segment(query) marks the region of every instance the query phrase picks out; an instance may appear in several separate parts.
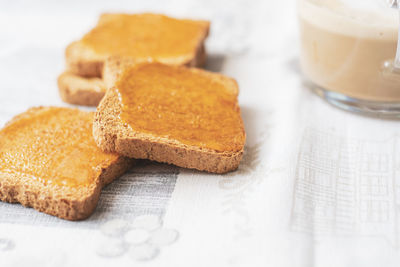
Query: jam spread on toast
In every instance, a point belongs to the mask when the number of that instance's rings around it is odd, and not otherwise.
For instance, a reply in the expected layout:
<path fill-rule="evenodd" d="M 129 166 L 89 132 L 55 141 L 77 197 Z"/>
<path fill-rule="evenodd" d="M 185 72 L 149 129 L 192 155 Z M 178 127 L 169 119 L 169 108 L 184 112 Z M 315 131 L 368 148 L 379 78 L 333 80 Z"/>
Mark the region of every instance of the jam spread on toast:
<path fill-rule="evenodd" d="M 118 155 L 102 152 L 96 145 L 92 136 L 92 130 L 93 114 L 72 109 L 62 108 L 50 108 L 48 109 L 39 109 L 31 113 L 26 113 L 5 126 L 0 132 L 0 172 L 18 175 L 22 174 L 35 180 L 39 180 L 45 184 L 54 184 L 73 187 L 89 185 L 94 182 L 100 174 L 102 170 L 118 159 Z"/>
<path fill-rule="evenodd" d="M 234 90 L 228 89 L 220 75 L 209 73 L 204 71 L 175 66 L 169 66 L 158 63 L 144 63 L 125 69 L 119 80 L 115 84 L 120 96 L 121 108 L 120 120 L 129 125 L 136 132 L 145 133 L 178 141 L 184 144 L 221 152 L 236 152 L 242 150 L 245 140 L 244 130 L 237 99 L 236 83 Z"/>
<path fill-rule="evenodd" d="M 151 14 L 148 13 L 131 15 L 125 14 L 105 14 L 100 20 L 98 25 L 82 38 L 82 42 L 90 47 L 99 54 L 106 55 L 128 56 L 135 58 L 150 58 L 154 59 L 163 58 L 175 58 L 194 54 L 199 44 L 208 30 L 208 22 L 191 20 L 175 19 L 163 15 Z"/>

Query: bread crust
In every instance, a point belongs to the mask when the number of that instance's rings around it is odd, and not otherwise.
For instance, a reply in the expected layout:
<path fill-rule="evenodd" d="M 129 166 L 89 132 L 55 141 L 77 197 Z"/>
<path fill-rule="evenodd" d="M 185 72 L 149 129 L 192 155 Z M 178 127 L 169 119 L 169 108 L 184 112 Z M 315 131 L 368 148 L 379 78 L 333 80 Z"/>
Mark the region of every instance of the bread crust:
<path fill-rule="evenodd" d="M 121 175 L 132 166 L 133 160 L 123 157 L 119 157 L 106 168 L 101 168 L 101 173 L 94 182 L 87 186 L 72 187 L 53 184 L 46 184 L 23 173 L 11 173 L 0 171 L 0 200 L 5 202 L 14 203 L 19 203 L 27 207 L 31 207 L 37 210 L 63 219 L 72 220 L 81 220 L 90 216 L 97 205 L 102 187 L 108 184 Z M 53 107 L 40 107 L 38 108 L 32 108 L 25 112 L 13 118 L 7 125 L 12 123 L 22 118 L 28 118 L 36 113 Z"/>
<path fill-rule="evenodd" d="M 80 41 L 76 41 L 68 45 L 65 52 L 66 66 L 66 71 L 79 76 L 84 77 L 96 77 L 101 78 L 102 71 L 104 62 L 106 57 L 95 53 L 92 49 L 84 45 Z"/>
<path fill-rule="evenodd" d="M 93 135 L 96 143 L 102 150 L 110 152 L 115 152 L 128 157 L 140 159 L 147 159 L 176 165 L 181 167 L 195 169 L 215 173 L 225 173 L 237 169 L 242 158 L 243 154 L 243 147 L 240 151 L 234 152 L 219 152 L 208 149 L 195 146 L 188 146 L 178 141 L 142 133 L 134 132 L 128 126 L 120 121 L 121 106 L 117 89 L 114 87 L 108 90 L 105 96 L 100 103 L 95 114 L 93 128 Z M 232 91 L 233 94 L 238 94 L 237 86 L 235 81 L 224 76 L 215 74 L 215 79 L 222 79 Z M 199 72 L 206 72 L 202 70 L 193 69 L 192 71 Z"/>
<path fill-rule="evenodd" d="M 97 106 L 103 97 L 105 93 L 106 89 L 105 85 L 102 79 L 98 78 L 86 78 L 67 72 L 63 72 L 58 78 L 58 84 L 59 92 L 60 96 L 63 101 L 71 104 L 89 106 Z"/>
<path fill-rule="evenodd" d="M 66 54 L 67 70 L 58 77 L 58 85 L 60 97 L 64 102 L 76 105 L 93 106 L 97 106 L 103 97 L 105 93 L 106 88 L 111 87 L 110 78 L 114 77 L 117 73 L 111 73 L 110 69 L 116 69 L 115 66 L 108 67 L 108 65 L 118 64 L 125 65 L 141 62 L 131 58 L 110 56 L 105 59 L 98 57 L 98 59 L 92 58 L 86 61 L 85 56 L 80 55 L 90 55 L 90 50 L 83 48 L 78 48 L 82 45 L 76 42 L 67 47 Z M 188 61 L 184 59 L 175 59 L 164 62 L 173 65 L 185 65 L 189 67 L 203 67 L 206 62 L 206 52 L 204 43 L 201 43 L 198 48 L 195 57 Z"/>

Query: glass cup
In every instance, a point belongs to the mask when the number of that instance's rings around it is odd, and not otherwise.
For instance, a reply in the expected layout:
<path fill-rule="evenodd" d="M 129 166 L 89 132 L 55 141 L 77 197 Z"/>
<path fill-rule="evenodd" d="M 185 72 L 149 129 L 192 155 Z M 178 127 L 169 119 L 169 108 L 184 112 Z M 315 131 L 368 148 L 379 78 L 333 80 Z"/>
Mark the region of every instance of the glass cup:
<path fill-rule="evenodd" d="M 396 0 L 298 0 L 298 11 L 301 43 L 300 58 L 301 67 L 311 89 L 332 104 L 338 107 L 351 111 L 380 116 L 400 117 L 400 59 L 396 60 L 396 53 L 398 41 L 399 16 Z"/>

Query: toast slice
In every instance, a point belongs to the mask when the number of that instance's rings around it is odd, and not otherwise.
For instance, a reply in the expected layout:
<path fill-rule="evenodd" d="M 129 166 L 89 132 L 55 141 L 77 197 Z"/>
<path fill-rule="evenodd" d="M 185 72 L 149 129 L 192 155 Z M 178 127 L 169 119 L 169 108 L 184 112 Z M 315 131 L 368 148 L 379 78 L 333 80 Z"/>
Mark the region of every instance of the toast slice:
<path fill-rule="evenodd" d="M 72 104 L 88 106 L 97 106 L 105 94 L 107 83 L 109 83 L 117 73 L 115 72 L 123 66 L 133 64 L 134 61 L 130 58 L 110 57 L 105 60 L 102 78 L 95 77 L 89 78 L 84 77 L 68 72 L 63 72 L 58 78 L 58 83 L 59 93 L 63 101 Z"/>
<path fill-rule="evenodd" d="M 97 106 L 103 97 L 105 93 L 106 89 L 105 85 L 102 79 L 97 77 L 89 78 L 82 77 L 72 73 L 64 72 L 58 78 L 58 86 L 60 95 L 63 101 L 69 103 L 80 105 L 93 106 Z"/>
<path fill-rule="evenodd" d="M 104 14 L 100 16 L 97 26 L 84 36 L 81 40 L 71 43 L 66 50 L 66 57 L 67 71 L 80 76 L 87 77 L 101 77 L 103 65 L 106 58 L 110 56 L 128 57 L 134 59 L 138 62 L 152 59 L 167 64 L 193 66 L 202 66 L 205 62 L 205 53 L 204 42 L 209 32 L 210 23 L 207 21 L 183 19 L 177 19 L 158 14 L 145 13 L 143 14 Z"/>
<path fill-rule="evenodd" d="M 97 147 L 92 137 L 92 129 L 93 113 L 80 111 L 76 109 L 51 107 L 41 107 L 39 108 L 32 108 L 12 119 L 0 132 L 0 200 L 12 203 L 18 202 L 25 206 L 32 207 L 36 210 L 68 220 L 79 220 L 88 217 L 94 210 L 97 204 L 102 187 L 121 175 L 131 166 L 132 160 L 123 157 L 112 153 L 105 153 Z"/>
<path fill-rule="evenodd" d="M 102 78 L 103 76 L 103 81 L 106 88 L 113 88 L 117 79 L 125 69 L 131 67 L 136 64 L 141 64 L 130 58 L 122 58 L 117 56 L 113 56 L 108 58 L 107 58 L 104 64 Z M 149 63 L 153 62 L 149 60 L 148 63 Z"/>
<path fill-rule="evenodd" d="M 115 152 L 128 157 L 142 159 L 148 159 L 172 164 L 182 167 L 215 173 L 225 173 L 236 169 L 242 157 L 245 140 L 245 132 L 237 99 L 238 93 L 238 87 L 235 80 L 222 75 L 198 69 L 166 65 L 159 63 L 140 63 L 125 67 L 122 71 L 116 71 L 119 75 L 109 75 L 115 79 L 108 81 L 114 86 L 109 88 L 97 109 L 93 126 L 93 135 L 98 146 L 103 150 L 109 152 Z"/>

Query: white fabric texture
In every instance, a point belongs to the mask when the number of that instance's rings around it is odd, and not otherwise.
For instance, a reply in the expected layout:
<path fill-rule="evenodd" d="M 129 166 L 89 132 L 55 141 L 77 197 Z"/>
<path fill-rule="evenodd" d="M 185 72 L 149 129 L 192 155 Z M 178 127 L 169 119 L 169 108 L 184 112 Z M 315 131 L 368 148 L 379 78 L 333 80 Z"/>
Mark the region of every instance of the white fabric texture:
<path fill-rule="evenodd" d="M 82 222 L 67 222 L 14 204 L 0 203 L 0 266 L 60 266 L 227 266 L 350 267 L 381 266 L 392 267 L 400 265 L 400 126 L 399 121 L 381 120 L 351 114 L 332 107 L 303 86 L 298 60 L 298 34 L 295 1 L 254 0 L 122 1 L 0 1 L 0 126 L 29 107 L 42 105 L 69 106 L 60 100 L 56 83 L 57 75 L 63 71 L 65 46 L 89 30 L 95 23 L 100 12 L 132 12 L 152 11 L 180 17 L 211 19 L 212 29 L 207 45 L 208 57 L 207 69 L 234 77 L 240 85 L 239 100 L 247 135 L 245 155 L 238 171 L 223 175 L 214 175 L 160 164 L 144 163 L 104 189 L 98 208 L 92 218 Z"/>

